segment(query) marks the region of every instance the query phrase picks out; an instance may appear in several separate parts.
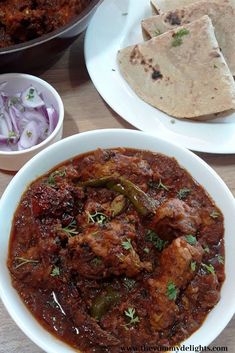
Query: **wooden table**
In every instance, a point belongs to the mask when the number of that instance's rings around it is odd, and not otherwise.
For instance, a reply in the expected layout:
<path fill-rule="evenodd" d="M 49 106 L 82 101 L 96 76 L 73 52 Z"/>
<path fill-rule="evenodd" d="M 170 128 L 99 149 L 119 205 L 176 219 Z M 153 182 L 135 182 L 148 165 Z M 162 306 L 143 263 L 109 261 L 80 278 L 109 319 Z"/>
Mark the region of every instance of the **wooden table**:
<path fill-rule="evenodd" d="M 83 52 L 83 38 L 79 38 L 53 66 L 43 72 L 35 71 L 30 73 L 37 75 L 51 83 L 58 91 L 61 94 L 65 107 L 64 137 L 80 132 L 97 129 L 108 128 L 134 128 L 114 112 L 101 98 L 90 80 L 85 67 Z M 9 316 L 0 301 L 0 353 L 42 353 L 42 350 L 34 344 L 22 333 Z M 213 167 L 226 183 L 235 196 L 235 155 L 219 155 L 199 154 L 209 165 Z M 214 341 L 212 345 L 219 346 L 228 346 L 228 353 L 235 353 L 235 317 L 218 338 Z M 14 173 L 0 171 L 0 197 L 13 176 Z"/>

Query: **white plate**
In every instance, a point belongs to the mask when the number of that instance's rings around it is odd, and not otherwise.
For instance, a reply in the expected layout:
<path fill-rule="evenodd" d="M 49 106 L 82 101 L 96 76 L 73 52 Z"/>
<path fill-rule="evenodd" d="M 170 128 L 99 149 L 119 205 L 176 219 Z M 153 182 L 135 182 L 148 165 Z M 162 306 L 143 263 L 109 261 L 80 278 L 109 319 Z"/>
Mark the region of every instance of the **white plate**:
<path fill-rule="evenodd" d="M 122 77 L 119 71 L 116 59 L 117 51 L 121 48 L 141 42 L 142 38 L 140 23 L 142 19 L 151 16 L 151 12 L 149 0 L 104 0 L 95 14 L 91 22 L 87 31 L 85 43 L 85 53 L 87 68 L 94 84 L 103 98 L 117 113 L 134 126 L 144 131 L 163 138 L 172 141 L 192 150 L 213 153 L 235 153 L 235 113 L 231 114 L 225 114 L 225 117 L 215 119 L 209 122 L 196 122 L 184 120 L 178 120 L 173 118 L 142 101 L 131 89 Z"/>
<path fill-rule="evenodd" d="M 108 148 L 124 146 L 131 148 L 137 148 L 154 151 L 175 158 L 182 167 L 187 169 L 194 179 L 200 183 L 211 196 L 224 215 L 225 235 L 225 268 L 226 278 L 221 291 L 221 299 L 209 314 L 201 327 L 184 342 L 188 353 L 194 353 L 199 350 L 198 347 L 208 346 L 219 334 L 225 327 L 235 312 L 235 283 L 234 279 L 235 257 L 235 240 L 234 236 L 235 222 L 235 206 L 233 196 L 221 178 L 201 159 L 189 151 L 182 148 L 171 142 L 167 142 L 158 137 L 154 137 L 142 132 L 125 129 L 111 129 L 109 130 L 96 130 L 71 136 L 56 143 L 43 150 L 30 160 L 15 176 L 9 184 L 0 200 L 0 227 L 1 231 L 0 250 L 0 296 L 8 311 L 23 332 L 45 351 L 49 353 L 77 353 L 81 352 L 70 347 L 45 330 L 33 317 L 21 300 L 17 292 L 13 287 L 10 274 L 7 265 L 8 248 L 12 219 L 22 194 L 31 182 L 57 165 L 77 155 L 91 151 L 97 148 Z"/>

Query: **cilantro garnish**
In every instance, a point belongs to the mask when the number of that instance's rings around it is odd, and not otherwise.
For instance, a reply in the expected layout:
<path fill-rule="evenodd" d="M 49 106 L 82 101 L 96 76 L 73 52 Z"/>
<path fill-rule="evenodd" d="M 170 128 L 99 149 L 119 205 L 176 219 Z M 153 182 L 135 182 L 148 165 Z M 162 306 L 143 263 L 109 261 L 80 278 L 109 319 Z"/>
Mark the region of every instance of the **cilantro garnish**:
<path fill-rule="evenodd" d="M 188 195 L 189 193 L 190 195 L 191 189 L 186 188 L 182 188 L 182 190 L 181 188 L 177 194 L 177 197 L 181 200 L 185 199 Z"/>
<path fill-rule="evenodd" d="M 154 231 L 150 230 L 149 229 L 146 236 L 146 240 L 153 243 L 153 244 L 156 248 L 158 251 L 162 251 L 167 244 L 168 242 L 164 240 L 161 239 Z"/>
<path fill-rule="evenodd" d="M 60 274 L 60 268 L 58 266 L 54 266 L 54 267 L 50 275 L 53 277 L 59 276 Z"/>
<path fill-rule="evenodd" d="M 195 245 L 197 241 L 196 237 L 190 234 L 188 235 L 187 235 L 184 237 L 187 242 L 191 245 Z"/>
<path fill-rule="evenodd" d="M 183 42 L 182 37 L 189 34 L 190 33 L 188 29 L 183 28 L 181 29 L 173 35 L 173 39 L 171 45 L 174 47 L 180 46 Z"/>
<path fill-rule="evenodd" d="M 169 281 L 167 285 L 167 290 L 166 294 L 170 301 L 171 300 L 176 300 L 178 292 L 178 290 L 175 285 L 173 281 Z"/>
<path fill-rule="evenodd" d="M 101 212 L 96 212 L 93 214 L 89 214 L 91 213 L 87 212 L 88 218 L 89 223 L 97 223 L 101 225 L 105 224 L 107 222 L 108 218 L 108 216 Z"/>
<path fill-rule="evenodd" d="M 140 322 L 140 320 L 136 313 L 136 312 L 135 308 L 129 307 L 128 309 L 124 311 L 125 316 L 129 319 L 128 323 L 126 324 L 125 325 L 126 328 L 128 328 L 128 326 L 132 326 Z"/>
<path fill-rule="evenodd" d="M 124 240 L 122 243 L 122 247 L 126 250 L 132 250 L 133 248 L 131 243 L 131 239 L 127 238 L 125 242 Z"/>

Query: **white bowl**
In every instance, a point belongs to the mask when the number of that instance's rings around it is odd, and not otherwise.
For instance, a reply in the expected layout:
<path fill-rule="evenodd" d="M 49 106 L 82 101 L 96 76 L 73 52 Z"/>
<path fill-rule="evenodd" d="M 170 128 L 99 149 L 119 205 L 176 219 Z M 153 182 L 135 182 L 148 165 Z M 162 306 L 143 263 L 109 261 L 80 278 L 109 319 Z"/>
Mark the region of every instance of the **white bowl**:
<path fill-rule="evenodd" d="M 174 156 L 182 167 L 186 168 L 195 179 L 207 190 L 223 213 L 225 222 L 225 263 L 226 279 L 222 287 L 221 299 L 214 309 L 209 314 L 200 329 L 184 342 L 185 345 L 207 346 L 215 339 L 228 323 L 235 311 L 235 283 L 234 279 L 235 259 L 235 240 L 234 236 L 235 228 L 235 204 L 233 196 L 221 178 L 203 161 L 193 153 L 174 144 L 141 132 L 129 130 L 109 129 L 111 130 L 100 130 L 88 132 L 66 138 L 42 151 L 25 165 L 12 180 L 5 191 L 0 201 L 0 227 L 1 233 L 0 256 L 0 296 L 8 311 L 19 327 L 39 346 L 48 353 L 71 353 L 75 351 L 43 329 L 26 308 L 15 289 L 11 286 L 11 278 L 6 264 L 8 253 L 8 245 L 11 226 L 13 216 L 22 194 L 30 183 L 56 165 L 77 155 L 97 148 L 125 147 L 144 149 L 162 153 L 171 157 Z"/>
<path fill-rule="evenodd" d="M 13 95 L 26 89 L 32 84 L 38 91 L 42 92 L 45 102 L 47 106 L 53 105 L 57 111 L 59 115 L 59 119 L 57 125 L 55 129 L 49 137 L 37 145 L 25 150 L 21 151 L 0 151 L 0 169 L 4 170 L 15 171 L 19 170 L 24 164 L 36 154 L 43 149 L 53 143 L 61 139 L 63 131 L 64 108 L 62 100 L 57 92 L 50 84 L 43 80 L 35 76 L 19 73 L 11 73 L 9 74 L 4 74 L 0 75 L 0 83 L 6 81 L 7 83 L 4 87 L 4 92 L 10 95 Z"/>

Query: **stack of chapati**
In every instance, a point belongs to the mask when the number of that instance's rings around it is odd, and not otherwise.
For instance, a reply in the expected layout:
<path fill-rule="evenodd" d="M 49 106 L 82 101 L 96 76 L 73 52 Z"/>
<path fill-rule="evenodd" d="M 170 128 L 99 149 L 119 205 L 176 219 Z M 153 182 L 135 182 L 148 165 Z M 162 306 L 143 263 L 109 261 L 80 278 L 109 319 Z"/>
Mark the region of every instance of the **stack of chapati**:
<path fill-rule="evenodd" d="M 152 5 L 159 14 L 148 19 L 142 21 L 142 26 L 144 38 L 149 40 L 139 44 L 120 50 L 118 56 L 121 73 L 132 88 L 143 100 L 174 117 L 183 118 L 201 119 L 212 114 L 229 110 L 235 108 L 235 85 L 233 77 L 235 73 L 235 15 L 235 5 L 229 0 L 202 0 L 197 2 L 190 0 L 152 0 Z M 172 11 L 173 6 L 180 7 Z M 179 5 L 188 5 L 183 7 Z"/>
<path fill-rule="evenodd" d="M 168 11 L 174 10 L 182 7 L 187 6 L 193 3 L 197 2 L 197 0 L 150 0 L 151 6 L 152 6 L 153 14 L 159 14 Z M 221 1 L 219 0 L 218 0 L 216 1 Z"/>

